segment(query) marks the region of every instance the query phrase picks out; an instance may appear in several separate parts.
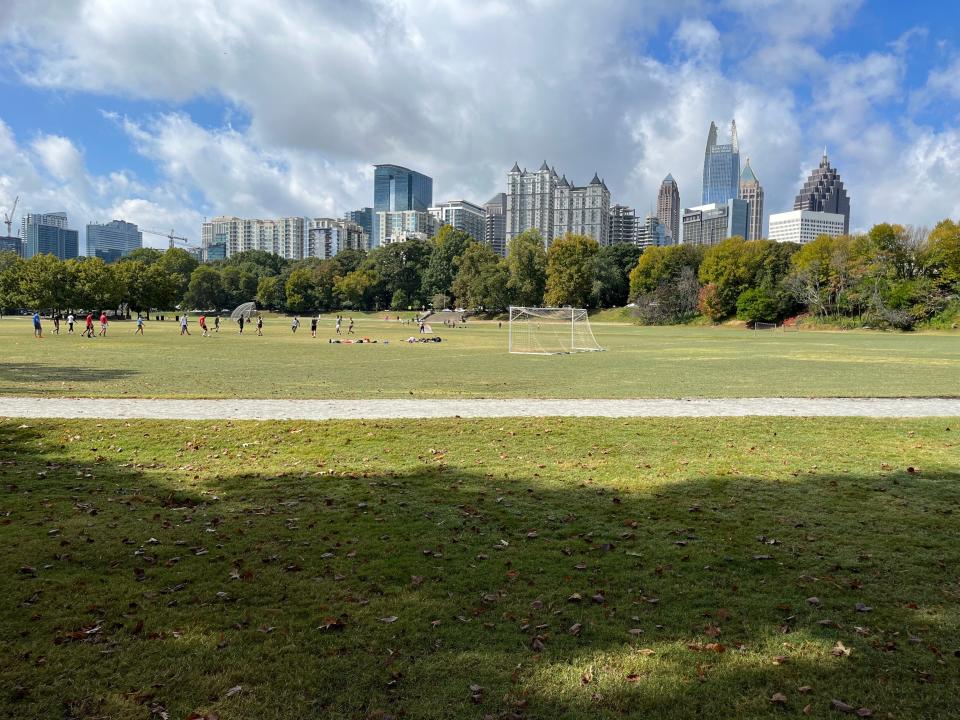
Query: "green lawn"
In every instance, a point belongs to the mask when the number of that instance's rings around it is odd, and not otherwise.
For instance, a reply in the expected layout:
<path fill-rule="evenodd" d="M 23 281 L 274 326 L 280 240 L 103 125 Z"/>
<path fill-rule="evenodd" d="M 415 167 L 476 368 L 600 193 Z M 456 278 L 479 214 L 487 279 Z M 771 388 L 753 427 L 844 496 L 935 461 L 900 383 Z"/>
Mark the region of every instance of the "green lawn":
<path fill-rule="evenodd" d="M 960 665 L 959 420 L 548 420 L 298 423 L 0 422 L 0 578 L 0 716 L 27 718 L 312 718 L 759 718 L 836 716 L 831 700 L 872 711 L 874 718 L 958 718 Z"/>
<path fill-rule="evenodd" d="M 317 339 L 312 339 L 306 325 L 294 336 L 285 317 L 267 317 L 264 337 L 238 336 L 232 324 L 214 338 L 201 338 L 194 323 L 191 337 L 180 337 L 174 321 L 148 323 L 145 337 L 134 337 L 132 323 L 115 322 L 106 340 L 50 335 L 51 323 L 46 321 L 47 338 L 33 340 L 29 317 L 0 320 L 0 394 L 60 396 L 387 398 L 505 397 L 608 398 L 649 397 L 838 396 L 957 396 L 960 392 L 960 333 L 800 332 L 755 332 L 734 328 L 688 327 L 644 328 L 624 323 L 593 322 L 595 336 L 608 352 L 563 356 L 519 356 L 506 353 L 506 323 L 472 321 L 467 329 L 446 329 L 435 319 L 432 324 L 443 343 L 411 346 L 401 341 L 415 332 L 415 326 L 384 322 L 383 315 L 356 315 L 358 335 L 391 342 L 372 345 L 330 345 L 327 338 L 334 337 L 332 318 L 325 318 Z"/>

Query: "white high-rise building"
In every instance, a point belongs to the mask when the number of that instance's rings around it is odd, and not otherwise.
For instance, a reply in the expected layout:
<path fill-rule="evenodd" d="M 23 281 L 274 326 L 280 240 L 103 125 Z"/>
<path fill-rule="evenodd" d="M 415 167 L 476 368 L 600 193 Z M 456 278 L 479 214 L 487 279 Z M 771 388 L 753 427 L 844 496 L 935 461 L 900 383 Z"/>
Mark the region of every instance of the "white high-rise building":
<path fill-rule="evenodd" d="M 302 257 L 315 257 L 323 259 L 329 259 L 346 249 L 369 250 L 369 237 L 359 224 L 348 220 L 331 218 L 316 218 L 309 221 L 306 244 Z"/>
<path fill-rule="evenodd" d="M 224 256 L 228 257 L 249 250 L 259 250 L 278 255 L 286 259 L 297 260 L 304 258 L 304 248 L 306 244 L 309 219 L 302 217 L 287 217 L 274 220 L 246 219 L 230 216 L 219 216 L 208 222 L 203 223 L 201 235 L 204 250 L 222 243 L 224 247 Z"/>
<path fill-rule="evenodd" d="M 543 237 L 546 248 L 557 238 L 568 232 L 587 235 L 593 238 L 602 245 L 608 244 L 610 217 L 610 194 L 605 184 L 596 174 L 589 185 L 581 187 L 573 185 L 544 162 L 537 172 L 521 171 L 518 164 L 514 165 L 507 177 L 506 210 L 506 243 L 526 230 L 537 229 Z"/>
<path fill-rule="evenodd" d="M 417 210 L 407 210 L 403 211 L 385 211 L 377 212 L 374 226 L 379 235 L 374 245 L 382 245 L 389 244 L 397 239 L 428 238 L 433 237 L 437 228 L 437 220 L 431 213 Z"/>
<path fill-rule="evenodd" d="M 486 226 L 486 212 L 484 208 L 464 200 L 452 200 L 429 208 L 429 212 L 437 221 L 438 225 L 449 225 L 468 234 L 477 242 L 484 242 Z"/>
<path fill-rule="evenodd" d="M 822 235 L 835 236 L 844 235 L 847 220 L 846 215 L 806 210 L 795 210 L 769 215 L 769 239 L 778 242 L 793 242 L 801 244 L 805 244 Z"/>

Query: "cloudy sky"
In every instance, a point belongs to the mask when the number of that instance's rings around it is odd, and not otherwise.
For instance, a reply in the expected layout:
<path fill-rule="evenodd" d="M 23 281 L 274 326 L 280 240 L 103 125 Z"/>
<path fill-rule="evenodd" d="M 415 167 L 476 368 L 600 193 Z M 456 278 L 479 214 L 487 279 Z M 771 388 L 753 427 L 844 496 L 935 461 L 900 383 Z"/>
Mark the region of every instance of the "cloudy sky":
<path fill-rule="evenodd" d="M 203 218 L 223 214 L 256 217 L 290 215 L 329 216 L 372 203 L 372 163 L 398 163 L 433 176 L 435 201 L 464 198 L 481 203 L 504 188 L 512 162 L 534 169 L 545 159 L 578 184 L 599 172 L 618 201 L 649 212 L 661 179 L 670 171 L 679 182 L 683 205 L 699 205 L 703 150 L 711 118 L 724 128 L 735 116 L 743 149 L 766 190 L 766 213 L 789 209 L 799 186 L 826 146 L 850 193 L 855 229 L 888 220 L 921 226 L 960 213 L 960 10 L 937 0 L 590 0 L 0 0 L 0 209 L 21 195 L 19 211 L 68 211 L 72 227 L 118 218 L 198 239 Z M 165 238 L 147 236 L 151 245 L 163 246 Z"/>

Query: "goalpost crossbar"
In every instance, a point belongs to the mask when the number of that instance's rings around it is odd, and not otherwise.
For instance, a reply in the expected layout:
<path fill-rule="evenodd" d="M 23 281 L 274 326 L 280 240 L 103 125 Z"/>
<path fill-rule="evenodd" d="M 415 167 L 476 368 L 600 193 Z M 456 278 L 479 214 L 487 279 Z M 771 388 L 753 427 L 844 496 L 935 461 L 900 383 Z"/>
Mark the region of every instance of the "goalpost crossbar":
<path fill-rule="evenodd" d="M 509 311 L 508 334 L 508 352 L 516 354 L 532 354 L 547 355 L 602 351 L 602 347 L 598 344 L 590 326 L 588 315 L 586 309 L 569 307 L 557 308 L 523 307 L 510 306 Z"/>

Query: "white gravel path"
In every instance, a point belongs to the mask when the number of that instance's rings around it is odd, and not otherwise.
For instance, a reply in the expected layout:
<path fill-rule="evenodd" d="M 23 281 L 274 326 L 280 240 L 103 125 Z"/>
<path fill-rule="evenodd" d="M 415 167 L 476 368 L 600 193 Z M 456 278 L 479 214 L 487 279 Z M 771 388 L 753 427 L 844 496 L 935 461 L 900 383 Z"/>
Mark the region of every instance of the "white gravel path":
<path fill-rule="evenodd" d="M 532 417 L 826 417 L 960 417 L 960 399 L 935 398 L 779 398 L 707 399 L 571 399 L 321 400 L 208 399 L 192 400 L 156 399 L 80 399 L 13 397 L 0 397 L 0 417 L 49 418 L 225 420 L 325 420 L 342 419 Z"/>

